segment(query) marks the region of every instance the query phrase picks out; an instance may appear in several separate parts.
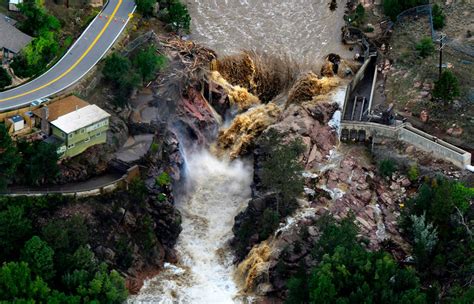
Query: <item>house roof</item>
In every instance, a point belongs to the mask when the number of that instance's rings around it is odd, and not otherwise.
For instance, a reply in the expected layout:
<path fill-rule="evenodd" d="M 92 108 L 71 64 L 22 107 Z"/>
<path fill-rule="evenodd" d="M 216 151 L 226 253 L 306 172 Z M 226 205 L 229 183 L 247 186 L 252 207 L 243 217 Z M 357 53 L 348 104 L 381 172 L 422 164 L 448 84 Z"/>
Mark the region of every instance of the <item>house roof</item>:
<path fill-rule="evenodd" d="M 68 134 L 100 121 L 111 116 L 109 114 L 97 106 L 95 105 L 89 105 L 60 117 L 50 123 L 57 128 Z"/>
<path fill-rule="evenodd" d="M 17 29 L 14 25 L 16 21 L 0 13 L 0 49 L 5 48 L 15 53 L 17 53 L 29 43 L 33 38 L 24 33 Z"/>
<path fill-rule="evenodd" d="M 61 116 L 65 115 L 71 112 L 89 105 L 87 102 L 73 95 L 67 97 L 47 105 L 49 114 L 47 121 L 51 122 L 57 119 Z M 36 116 L 41 117 L 42 107 L 33 111 Z"/>

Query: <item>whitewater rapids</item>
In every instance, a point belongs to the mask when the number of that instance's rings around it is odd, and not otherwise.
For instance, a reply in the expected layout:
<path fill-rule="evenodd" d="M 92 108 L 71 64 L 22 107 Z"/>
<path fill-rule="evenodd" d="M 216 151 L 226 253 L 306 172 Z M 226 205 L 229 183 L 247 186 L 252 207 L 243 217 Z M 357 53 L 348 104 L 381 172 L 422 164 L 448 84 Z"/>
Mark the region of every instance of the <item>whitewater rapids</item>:
<path fill-rule="evenodd" d="M 232 236 L 232 230 L 235 215 L 244 208 L 251 195 L 252 168 L 251 164 L 240 160 L 230 161 L 218 159 L 205 150 L 194 154 L 187 159 L 188 179 L 190 188 L 187 195 L 178 198 L 177 206 L 182 214 L 183 221 L 182 225 L 183 229 L 179 237 L 176 249 L 179 254 L 179 261 L 177 265 L 166 264 L 162 272 L 156 277 L 146 282 L 139 295 L 131 297 L 127 303 L 156 303 L 169 304 L 173 303 L 194 304 L 222 304 L 243 302 L 239 295 L 239 289 L 234 280 L 234 273 L 235 269 L 232 264 L 233 257 L 230 249 L 225 247 Z"/>

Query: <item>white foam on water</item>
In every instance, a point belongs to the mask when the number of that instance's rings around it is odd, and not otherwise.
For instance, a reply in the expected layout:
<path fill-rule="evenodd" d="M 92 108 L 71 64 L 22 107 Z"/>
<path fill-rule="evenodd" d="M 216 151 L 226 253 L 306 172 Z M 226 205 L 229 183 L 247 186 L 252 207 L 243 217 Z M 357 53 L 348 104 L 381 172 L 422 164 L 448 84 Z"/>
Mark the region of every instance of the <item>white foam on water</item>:
<path fill-rule="evenodd" d="M 246 204 L 251 195 L 250 185 L 252 178 L 252 169 L 251 165 L 238 160 L 233 162 L 218 159 L 205 150 L 194 154 L 187 158 L 188 174 L 190 189 L 189 194 L 177 200 L 177 207 L 181 211 L 183 219 L 183 230 L 180 235 L 176 249 L 179 254 L 179 265 L 166 264 L 163 270 L 158 276 L 147 282 L 138 295 L 130 298 L 128 303 L 166 303 L 213 304 L 240 303 L 239 289 L 234 282 L 234 268 L 231 252 L 226 246 L 231 237 L 234 218 Z"/>

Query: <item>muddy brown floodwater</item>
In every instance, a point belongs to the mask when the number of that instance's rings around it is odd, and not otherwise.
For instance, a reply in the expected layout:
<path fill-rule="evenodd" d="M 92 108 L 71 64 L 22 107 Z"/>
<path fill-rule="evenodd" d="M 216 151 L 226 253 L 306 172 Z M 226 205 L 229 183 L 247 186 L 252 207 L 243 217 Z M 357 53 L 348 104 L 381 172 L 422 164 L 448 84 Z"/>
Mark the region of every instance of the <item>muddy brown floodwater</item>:
<path fill-rule="evenodd" d="M 201 43 L 217 51 L 219 55 L 228 55 L 243 50 L 255 50 L 278 55 L 287 55 L 301 64 L 319 65 L 320 59 L 329 53 L 337 53 L 346 58 L 351 57 L 351 53 L 341 44 L 341 28 L 344 24 L 343 17 L 346 1 L 338 0 L 338 8 L 334 11 L 329 10 L 329 0 L 186 0 L 192 19 L 192 30 L 191 39 Z"/>
<path fill-rule="evenodd" d="M 130 297 L 127 303 L 140 304 L 150 303 L 171 304 L 219 304 L 254 303 L 255 296 L 242 291 L 239 282 L 242 278 L 235 272 L 232 253 L 227 242 L 233 237 L 232 228 L 235 216 L 245 207 L 251 195 L 250 190 L 253 175 L 252 164 L 240 160 L 230 161 L 218 158 L 207 151 L 194 151 L 188 156 L 183 152 L 186 161 L 187 179 L 190 184 L 186 195 L 177 195 L 176 205 L 183 215 L 182 230 L 176 248 L 179 254 L 179 261 L 174 265 L 166 264 L 162 272 L 152 279 L 147 281 L 138 295 Z M 339 53 L 344 59 L 353 56 L 340 42 L 340 29 L 343 25 L 344 0 L 338 1 L 339 8 L 335 11 L 329 11 L 328 0 L 186 0 L 192 19 L 192 34 L 190 38 L 215 50 L 220 55 L 229 55 L 244 50 L 253 50 L 281 56 L 287 56 L 304 66 L 316 68 L 320 65 L 323 57 L 329 53 Z M 336 95 L 335 101 L 343 100 L 345 89 L 341 88 Z"/>

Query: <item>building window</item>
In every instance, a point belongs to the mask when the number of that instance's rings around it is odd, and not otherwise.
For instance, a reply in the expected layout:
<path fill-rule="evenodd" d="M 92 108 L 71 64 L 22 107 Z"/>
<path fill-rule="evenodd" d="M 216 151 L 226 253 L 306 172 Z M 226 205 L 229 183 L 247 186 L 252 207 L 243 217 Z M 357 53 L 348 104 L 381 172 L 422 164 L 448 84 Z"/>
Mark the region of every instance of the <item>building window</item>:
<path fill-rule="evenodd" d="M 74 137 L 73 136 L 73 133 L 71 133 L 67 136 L 70 138 Z"/>
<path fill-rule="evenodd" d="M 75 144 L 70 144 L 69 146 L 68 144 L 68 149 L 71 149 L 75 147 Z"/>
<path fill-rule="evenodd" d="M 90 141 L 90 137 L 86 139 L 83 141 L 86 143 Z"/>
<path fill-rule="evenodd" d="M 86 132 L 85 131 L 84 127 L 83 130 L 82 128 L 80 132 L 82 133 Z"/>

